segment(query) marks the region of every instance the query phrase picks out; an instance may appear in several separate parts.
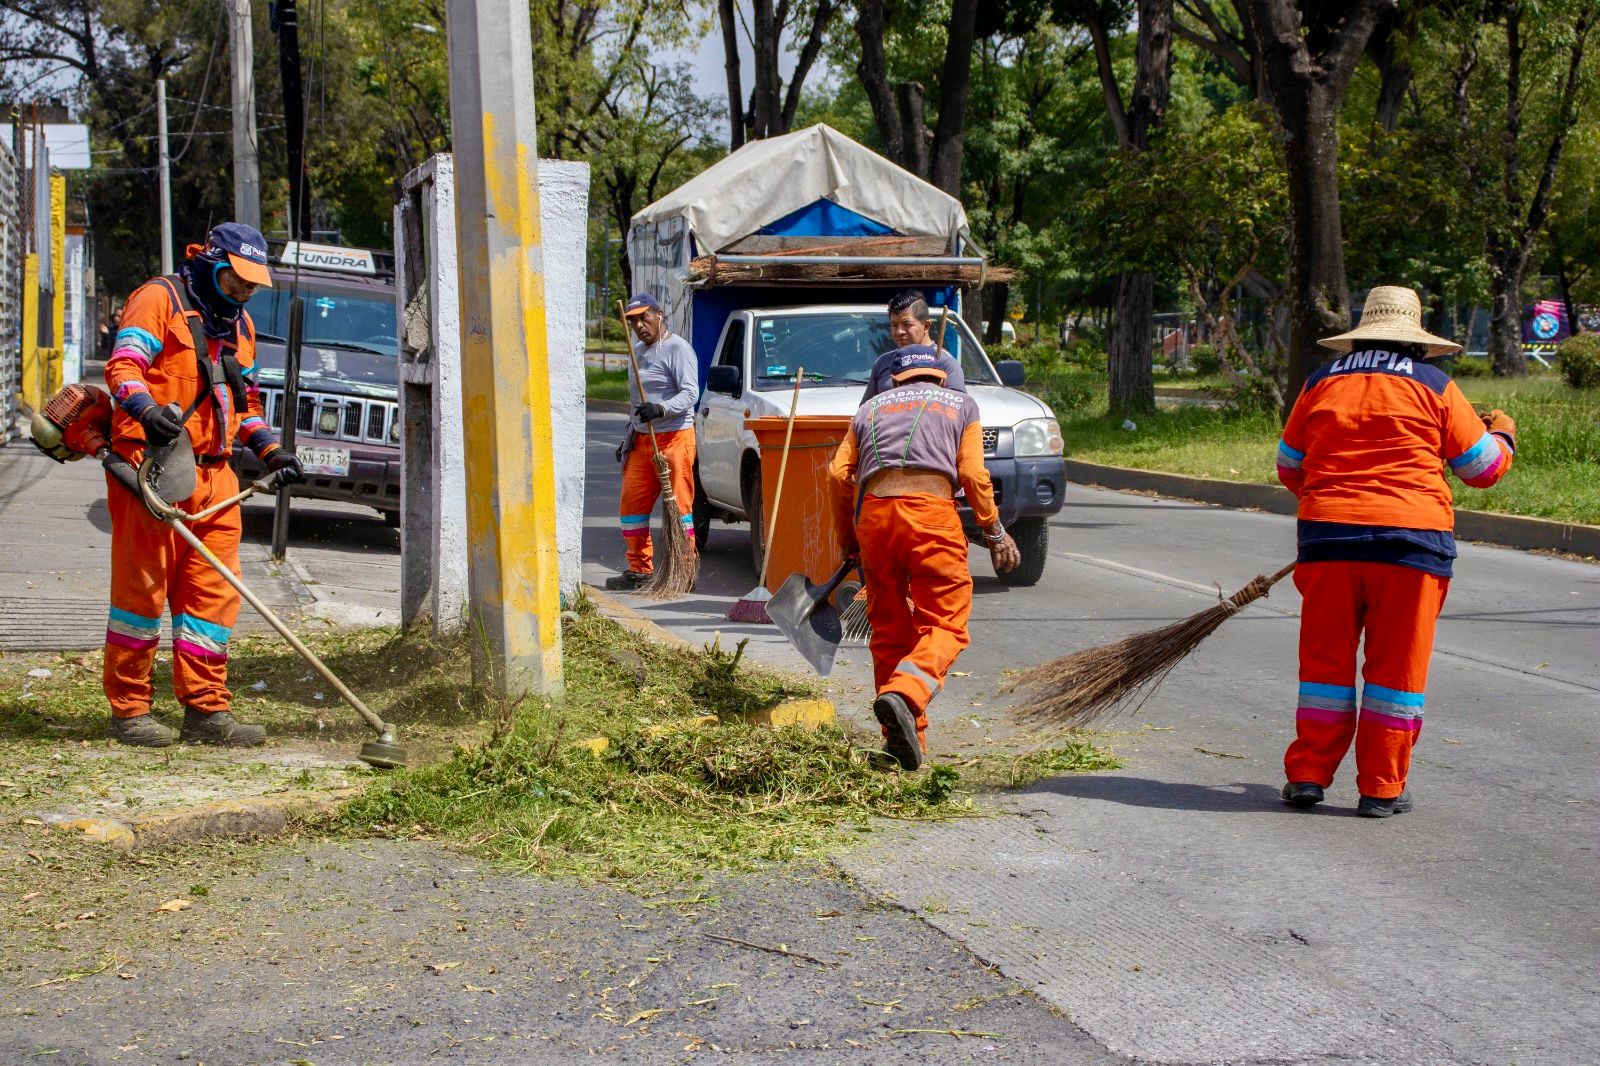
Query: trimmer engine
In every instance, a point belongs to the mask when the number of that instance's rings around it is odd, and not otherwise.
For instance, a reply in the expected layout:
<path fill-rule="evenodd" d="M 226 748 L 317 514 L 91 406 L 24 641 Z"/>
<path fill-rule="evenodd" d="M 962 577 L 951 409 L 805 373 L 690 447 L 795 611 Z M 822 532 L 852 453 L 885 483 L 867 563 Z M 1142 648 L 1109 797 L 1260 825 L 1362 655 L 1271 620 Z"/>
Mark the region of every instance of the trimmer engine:
<path fill-rule="evenodd" d="M 30 435 L 33 442 L 42 452 L 59 462 L 75 461 L 86 456 L 95 456 L 108 446 L 113 409 L 111 398 L 103 389 L 81 383 L 68 385 L 52 396 L 41 409 L 36 409 L 31 417 Z"/>

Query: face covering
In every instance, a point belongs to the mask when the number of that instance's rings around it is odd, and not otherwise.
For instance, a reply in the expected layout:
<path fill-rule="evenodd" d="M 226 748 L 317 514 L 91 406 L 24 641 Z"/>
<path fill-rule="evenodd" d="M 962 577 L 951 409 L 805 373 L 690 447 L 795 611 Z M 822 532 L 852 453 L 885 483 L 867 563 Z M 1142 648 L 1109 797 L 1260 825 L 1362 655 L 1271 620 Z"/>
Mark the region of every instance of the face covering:
<path fill-rule="evenodd" d="M 184 262 L 180 272 L 195 308 L 200 312 L 204 331 L 209 338 L 227 338 L 234 334 L 244 305 L 229 298 L 221 289 L 217 280 L 218 272 L 230 265 L 225 254 L 213 254 L 198 246 L 191 246 L 194 251 Z"/>

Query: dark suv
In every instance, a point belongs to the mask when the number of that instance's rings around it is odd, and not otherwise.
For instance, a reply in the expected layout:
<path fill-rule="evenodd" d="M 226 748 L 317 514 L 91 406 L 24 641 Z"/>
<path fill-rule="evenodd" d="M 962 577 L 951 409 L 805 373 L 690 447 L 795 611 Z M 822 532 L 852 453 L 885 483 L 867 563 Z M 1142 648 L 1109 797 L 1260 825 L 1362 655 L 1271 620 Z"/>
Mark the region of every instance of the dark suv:
<path fill-rule="evenodd" d="M 292 490 L 298 496 L 357 503 L 375 508 L 391 526 L 398 525 L 401 476 L 396 310 L 392 258 L 385 253 L 307 245 L 287 245 L 272 262 L 273 289 L 260 289 L 247 305 L 257 330 L 257 375 L 268 422 L 280 433 L 284 422 L 284 371 L 291 294 L 297 287 L 305 308 L 296 420 L 296 451 L 305 468 L 306 481 Z M 252 453 L 236 445 L 233 462 L 242 480 L 260 477 L 262 468 Z"/>

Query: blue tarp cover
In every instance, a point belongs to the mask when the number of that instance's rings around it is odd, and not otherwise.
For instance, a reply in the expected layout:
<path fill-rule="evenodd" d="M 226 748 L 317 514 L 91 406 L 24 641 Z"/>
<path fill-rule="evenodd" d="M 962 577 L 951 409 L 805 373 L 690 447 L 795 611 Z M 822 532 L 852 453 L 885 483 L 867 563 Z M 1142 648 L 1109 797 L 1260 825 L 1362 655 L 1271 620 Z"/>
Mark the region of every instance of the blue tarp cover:
<path fill-rule="evenodd" d="M 820 198 L 814 202 L 760 228 L 757 232 L 763 235 L 792 236 L 832 236 L 846 237 L 890 235 L 896 232 L 890 227 L 842 206 L 826 198 Z"/>

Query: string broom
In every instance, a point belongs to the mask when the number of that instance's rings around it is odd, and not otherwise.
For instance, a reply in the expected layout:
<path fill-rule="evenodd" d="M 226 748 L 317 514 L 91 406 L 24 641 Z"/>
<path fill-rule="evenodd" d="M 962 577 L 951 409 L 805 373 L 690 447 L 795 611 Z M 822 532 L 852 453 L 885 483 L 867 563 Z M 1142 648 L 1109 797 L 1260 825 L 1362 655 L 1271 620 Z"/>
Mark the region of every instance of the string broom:
<path fill-rule="evenodd" d="M 766 586 L 772 551 L 773 538 L 776 531 L 799 396 L 804 379 L 804 368 L 798 366 L 785 433 L 784 446 L 774 493 L 772 513 L 769 518 L 763 544 L 762 565 L 757 584 L 751 591 L 730 607 L 726 617 L 729 621 L 756 624 L 771 624 L 766 604 L 772 597 Z"/>
<path fill-rule="evenodd" d="M 872 628 L 867 616 L 867 605 L 868 595 L 864 585 L 840 613 L 840 620 L 843 627 L 844 640 L 870 643 L 872 635 Z M 949 307 L 945 306 L 941 311 L 938 339 L 938 350 L 944 352 L 949 314 Z"/>
<path fill-rule="evenodd" d="M 1027 701 L 1012 709 L 1011 716 L 1021 723 L 1071 729 L 1085 727 L 1138 697 L 1146 698 L 1185 657 L 1230 618 L 1248 605 L 1268 595 L 1272 587 L 1295 570 L 1293 562 L 1271 576 L 1258 576 L 1230 597 L 1182 621 L 1152 631 L 1131 635 L 1108 644 L 1078 652 L 1021 672 L 1005 686 L 1006 691 L 1022 690 L 1030 694 Z"/>
<path fill-rule="evenodd" d="M 654 552 L 652 576 L 638 590 L 652 599 L 665 599 L 686 594 L 692 590 L 698 576 L 699 555 L 683 529 L 683 512 L 672 488 L 670 466 L 660 450 L 653 424 L 646 423 L 651 444 L 653 461 L 661 487 L 661 503 L 664 528 L 660 550 Z M 632 373 L 641 403 L 645 402 L 645 393 L 623 302 L 619 300 L 618 305 Z"/>

